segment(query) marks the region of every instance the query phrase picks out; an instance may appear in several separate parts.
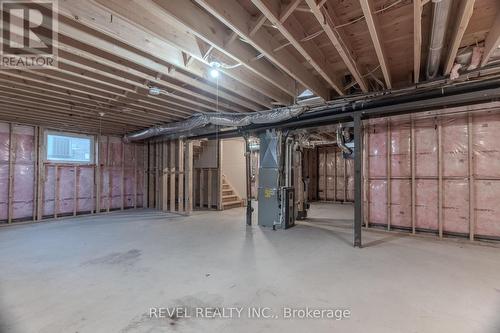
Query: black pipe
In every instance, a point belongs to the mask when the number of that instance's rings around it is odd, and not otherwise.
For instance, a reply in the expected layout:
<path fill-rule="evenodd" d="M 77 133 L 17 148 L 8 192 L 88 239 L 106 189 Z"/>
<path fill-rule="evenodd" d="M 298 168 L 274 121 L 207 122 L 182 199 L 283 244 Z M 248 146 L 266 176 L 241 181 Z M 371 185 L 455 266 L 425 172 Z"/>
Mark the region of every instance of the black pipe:
<path fill-rule="evenodd" d="M 395 96 L 390 94 L 370 100 L 361 100 L 352 102 L 347 105 L 337 106 L 324 106 L 303 114 L 294 119 L 272 124 L 252 125 L 218 134 L 219 137 L 228 138 L 241 136 L 246 132 L 259 132 L 273 128 L 292 129 L 325 125 L 333 123 L 351 121 L 354 113 L 360 113 L 362 119 L 376 118 L 435 110 L 436 108 L 466 105 L 474 103 L 492 101 L 500 99 L 500 79 L 492 79 L 478 82 L 473 82 L 431 90 L 413 90 L 407 94 Z M 201 134 L 199 138 L 210 137 L 216 134 Z"/>

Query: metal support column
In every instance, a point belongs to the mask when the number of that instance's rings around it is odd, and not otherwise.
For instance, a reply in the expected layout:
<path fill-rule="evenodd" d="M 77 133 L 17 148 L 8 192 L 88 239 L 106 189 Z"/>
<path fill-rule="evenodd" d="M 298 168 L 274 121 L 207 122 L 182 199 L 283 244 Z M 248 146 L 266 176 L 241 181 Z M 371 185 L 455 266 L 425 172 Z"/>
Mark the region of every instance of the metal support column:
<path fill-rule="evenodd" d="M 361 247 L 362 245 L 361 236 L 363 220 L 362 199 L 362 141 L 362 129 L 361 116 L 358 112 L 353 115 L 354 125 L 354 186 L 355 184 L 354 203 L 355 210 L 354 219 L 354 247 Z"/>
<path fill-rule="evenodd" d="M 253 211 L 251 193 L 251 155 L 250 144 L 248 135 L 244 135 L 245 143 L 245 153 L 246 169 L 245 167 L 246 175 L 246 194 L 247 198 L 246 213 L 246 224 L 250 226 L 252 225 L 252 213 Z"/>

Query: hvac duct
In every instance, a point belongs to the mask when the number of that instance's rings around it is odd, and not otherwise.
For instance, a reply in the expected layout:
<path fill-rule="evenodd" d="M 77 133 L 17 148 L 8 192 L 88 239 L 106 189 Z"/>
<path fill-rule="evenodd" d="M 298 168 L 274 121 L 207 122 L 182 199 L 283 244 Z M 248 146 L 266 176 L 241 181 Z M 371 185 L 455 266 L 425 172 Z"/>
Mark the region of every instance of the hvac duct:
<path fill-rule="evenodd" d="M 291 119 L 298 116 L 310 108 L 303 106 L 292 106 L 260 112 L 246 113 L 226 113 L 222 112 L 210 113 L 198 113 L 185 120 L 151 128 L 128 134 L 123 137 L 123 141 L 126 142 L 141 140 L 156 136 L 176 134 L 189 131 L 211 125 L 231 127 L 242 127 L 254 124 L 271 124 Z"/>
<path fill-rule="evenodd" d="M 427 79 L 432 79 L 436 77 L 438 73 L 442 56 L 448 20 L 451 7 L 451 0 L 432 0 L 433 6 L 433 14 L 431 36 L 427 61 L 426 75 Z"/>
<path fill-rule="evenodd" d="M 350 149 L 345 145 L 345 141 L 343 133 L 343 129 L 341 125 L 337 128 L 336 135 L 336 139 L 338 147 L 346 154 L 350 155 L 352 153 L 351 149 Z"/>

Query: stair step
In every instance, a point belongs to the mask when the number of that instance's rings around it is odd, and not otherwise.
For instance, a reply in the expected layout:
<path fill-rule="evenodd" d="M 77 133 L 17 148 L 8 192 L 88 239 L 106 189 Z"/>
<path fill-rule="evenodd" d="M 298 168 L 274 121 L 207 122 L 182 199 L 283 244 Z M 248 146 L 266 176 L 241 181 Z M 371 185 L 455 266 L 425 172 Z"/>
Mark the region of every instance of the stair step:
<path fill-rule="evenodd" d="M 237 195 L 233 195 L 229 196 L 223 196 L 223 201 L 222 199 L 223 203 L 230 202 L 239 201 Z"/>
<path fill-rule="evenodd" d="M 242 203 L 241 200 L 235 200 L 237 201 L 233 201 L 223 202 L 222 204 L 224 208 L 225 208 L 229 206 L 234 206 L 238 205 L 238 207 L 241 207 Z"/>

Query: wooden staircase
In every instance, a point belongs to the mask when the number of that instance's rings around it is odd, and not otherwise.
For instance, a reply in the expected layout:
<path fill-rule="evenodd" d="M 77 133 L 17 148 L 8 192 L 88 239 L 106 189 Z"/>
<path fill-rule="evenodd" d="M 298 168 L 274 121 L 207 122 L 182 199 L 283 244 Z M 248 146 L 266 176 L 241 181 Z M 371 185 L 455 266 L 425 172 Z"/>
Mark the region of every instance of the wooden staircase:
<path fill-rule="evenodd" d="M 225 176 L 223 174 L 222 181 L 222 209 L 225 210 L 244 206 L 244 202 L 243 201 L 236 193 L 231 185 L 227 181 Z"/>

